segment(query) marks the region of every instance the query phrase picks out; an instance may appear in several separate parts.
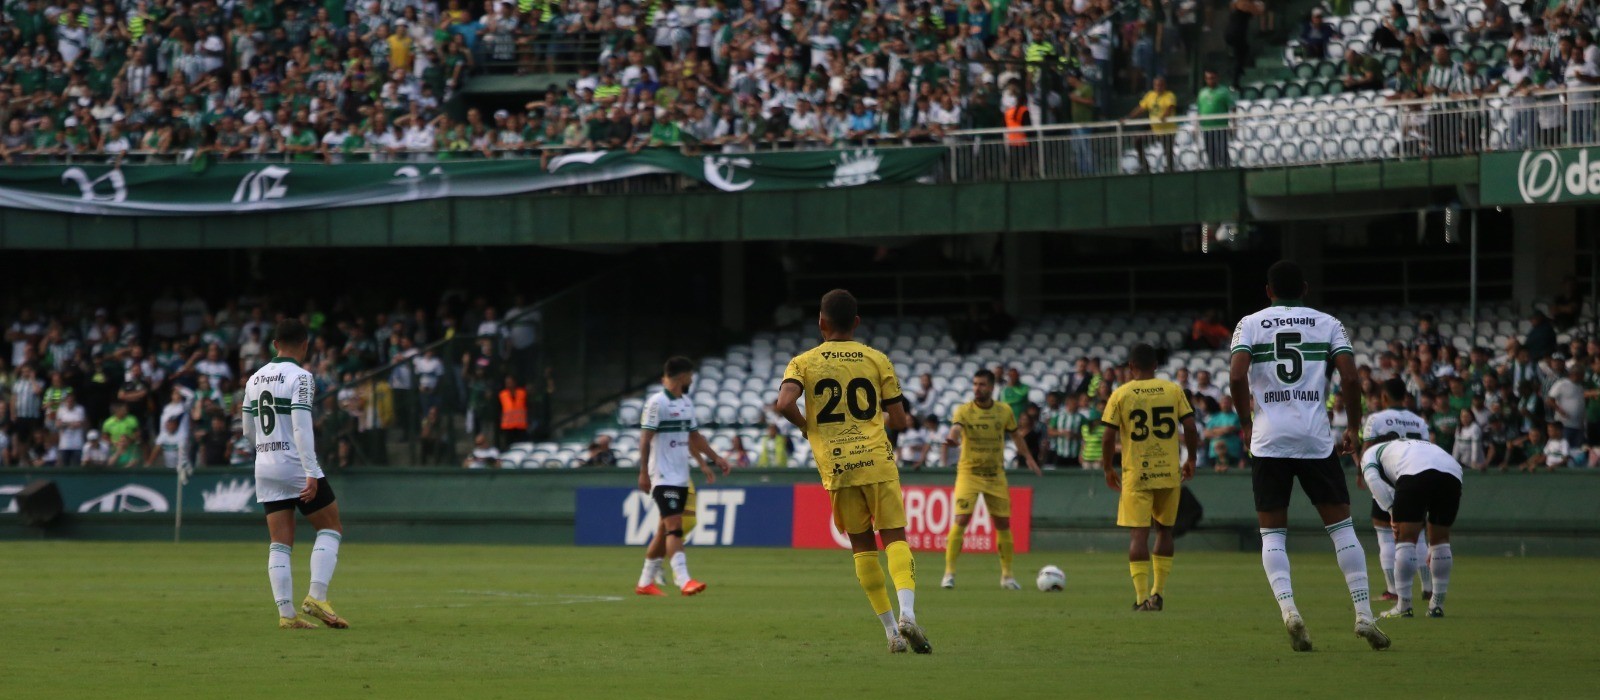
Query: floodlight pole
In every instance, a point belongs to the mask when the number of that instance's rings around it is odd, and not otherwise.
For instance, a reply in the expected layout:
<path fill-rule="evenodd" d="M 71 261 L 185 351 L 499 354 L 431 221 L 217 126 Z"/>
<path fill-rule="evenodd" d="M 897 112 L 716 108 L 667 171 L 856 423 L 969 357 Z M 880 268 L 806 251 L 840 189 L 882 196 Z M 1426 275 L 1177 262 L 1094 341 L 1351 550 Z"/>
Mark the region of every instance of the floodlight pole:
<path fill-rule="evenodd" d="M 1477 347 L 1479 342 L 1479 310 L 1478 306 L 1479 266 L 1479 252 L 1478 209 L 1473 208 L 1470 215 L 1470 227 L 1469 258 L 1470 262 L 1469 283 L 1469 310 L 1472 326 L 1472 347 Z"/>

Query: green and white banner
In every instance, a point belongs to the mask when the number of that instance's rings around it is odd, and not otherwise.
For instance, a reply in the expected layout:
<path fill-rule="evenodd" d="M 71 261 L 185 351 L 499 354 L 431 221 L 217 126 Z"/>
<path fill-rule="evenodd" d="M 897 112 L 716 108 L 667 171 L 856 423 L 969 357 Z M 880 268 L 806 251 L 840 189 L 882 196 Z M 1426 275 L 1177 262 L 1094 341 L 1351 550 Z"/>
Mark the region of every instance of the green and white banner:
<path fill-rule="evenodd" d="M 1600 148 L 1567 148 L 1484 154 L 1480 159 L 1480 183 L 1483 205 L 1552 204 L 1600 200 Z"/>
<path fill-rule="evenodd" d="M 942 148 L 910 148 L 688 155 L 668 150 L 586 152 L 552 158 L 546 171 L 537 159 L 326 164 L 318 163 L 197 163 L 185 165 L 23 165 L 0 167 L 0 206 L 90 215 L 137 216 L 206 215 L 373 205 L 442 198 L 502 196 L 652 174 L 675 174 L 695 178 L 727 192 L 849 187 L 879 182 L 906 182 L 928 174 L 942 155 Z"/>

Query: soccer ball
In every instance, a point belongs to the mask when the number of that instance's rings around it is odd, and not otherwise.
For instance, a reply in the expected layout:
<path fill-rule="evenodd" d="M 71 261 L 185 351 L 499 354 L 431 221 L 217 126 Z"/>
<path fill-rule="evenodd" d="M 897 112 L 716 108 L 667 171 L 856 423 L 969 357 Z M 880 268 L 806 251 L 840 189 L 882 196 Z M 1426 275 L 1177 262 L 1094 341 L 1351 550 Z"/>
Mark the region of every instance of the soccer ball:
<path fill-rule="evenodd" d="M 1064 590 L 1066 579 L 1064 572 L 1055 565 L 1047 565 L 1040 570 L 1036 579 L 1036 585 L 1040 591 L 1047 592 Z"/>

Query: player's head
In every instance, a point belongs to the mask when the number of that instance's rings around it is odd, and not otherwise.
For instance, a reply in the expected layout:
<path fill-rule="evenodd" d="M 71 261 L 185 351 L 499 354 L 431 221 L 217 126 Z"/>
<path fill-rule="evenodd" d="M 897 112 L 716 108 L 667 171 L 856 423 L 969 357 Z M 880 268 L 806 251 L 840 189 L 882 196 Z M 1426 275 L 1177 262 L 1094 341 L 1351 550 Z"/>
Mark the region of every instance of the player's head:
<path fill-rule="evenodd" d="M 273 347 L 277 355 L 303 361 L 306 352 L 309 336 L 307 326 L 296 318 L 286 318 L 276 326 L 273 343 Z"/>
<path fill-rule="evenodd" d="M 666 361 L 663 368 L 662 385 L 678 396 L 685 395 L 688 391 L 692 382 L 695 366 L 693 362 L 684 356 L 674 356 Z"/>
<path fill-rule="evenodd" d="M 822 296 L 819 317 L 819 328 L 824 338 L 847 338 L 852 336 L 859 322 L 857 299 L 847 290 L 835 289 Z"/>
<path fill-rule="evenodd" d="M 1390 378 L 1383 383 L 1383 397 L 1385 407 L 1397 407 L 1403 405 L 1407 395 L 1406 385 L 1404 381 L 1398 378 Z"/>
<path fill-rule="evenodd" d="M 1128 364 L 1137 375 L 1148 375 L 1154 372 L 1156 361 L 1156 352 L 1153 346 L 1147 343 L 1141 343 L 1131 347 L 1128 358 Z"/>
<path fill-rule="evenodd" d="M 1268 271 L 1268 282 L 1267 291 L 1270 298 L 1274 300 L 1291 300 L 1304 298 L 1307 288 L 1303 273 L 1299 265 L 1290 261 L 1282 260 L 1273 264 Z"/>
<path fill-rule="evenodd" d="M 992 400 L 993 391 L 995 383 L 996 377 L 993 371 L 986 369 L 980 369 L 974 375 L 972 382 L 975 401 L 981 402 L 986 402 Z"/>

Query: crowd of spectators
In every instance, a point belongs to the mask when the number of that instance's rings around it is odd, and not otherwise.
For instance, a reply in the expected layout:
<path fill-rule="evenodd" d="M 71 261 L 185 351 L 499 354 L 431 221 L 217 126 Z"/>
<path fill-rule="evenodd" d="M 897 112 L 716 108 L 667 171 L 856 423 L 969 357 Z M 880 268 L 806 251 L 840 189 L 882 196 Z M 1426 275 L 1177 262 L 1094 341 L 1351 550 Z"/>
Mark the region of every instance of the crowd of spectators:
<path fill-rule="evenodd" d="M 282 157 L 329 161 L 433 152 L 458 157 L 530 152 L 545 146 L 572 148 L 715 145 L 735 149 L 773 142 L 822 143 L 935 139 L 954 129 L 1000 127 L 1011 117 L 1049 124 L 1105 117 L 1114 91 L 1140 95 L 1179 47 L 1196 55 L 1205 6 L 1200 0 L 898 0 L 637 0 L 446 0 L 109 0 L 101 4 L 42 0 L 7 0 L 0 30 L 0 158 L 9 163 L 72 155 L 118 158 L 130 153 L 205 153 L 223 159 Z M 515 65 L 522 71 L 575 70 L 578 76 L 517 110 L 449 110 L 476 67 L 492 63 Z"/>
<path fill-rule="evenodd" d="M 517 297 L 503 315 L 484 298 L 446 297 L 434 310 L 399 302 L 386 311 L 361 312 L 344 300 L 326 308 L 312 301 L 292 310 L 265 298 L 232 298 L 219 307 L 194 293 L 168 291 L 144 307 L 98 308 L 77 303 L 18 309 L 2 325 L 6 351 L 0 354 L 0 466 L 95 466 L 100 467 L 253 465 L 253 450 L 243 441 L 238 409 L 244 379 L 272 358 L 273 327 L 292 313 L 314 332 L 306 365 L 317 379 L 317 443 L 324 465 L 388 464 L 390 438 L 416 441 L 424 464 L 456 460 L 450 441 L 453 426 L 443 415 L 466 415 L 468 434 L 493 435 L 501 417 L 497 400 L 503 382 L 530 371 L 529 358 L 537 330 L 537 312 Z M 522 432 L 538 429 L 539 412 L 524 413 Z M 453 355 L 441 358 L 435 342 L 458 337 L 462 342 L 440 346 Z M 374 381 L 351 381 L 378 368 Z"/>

